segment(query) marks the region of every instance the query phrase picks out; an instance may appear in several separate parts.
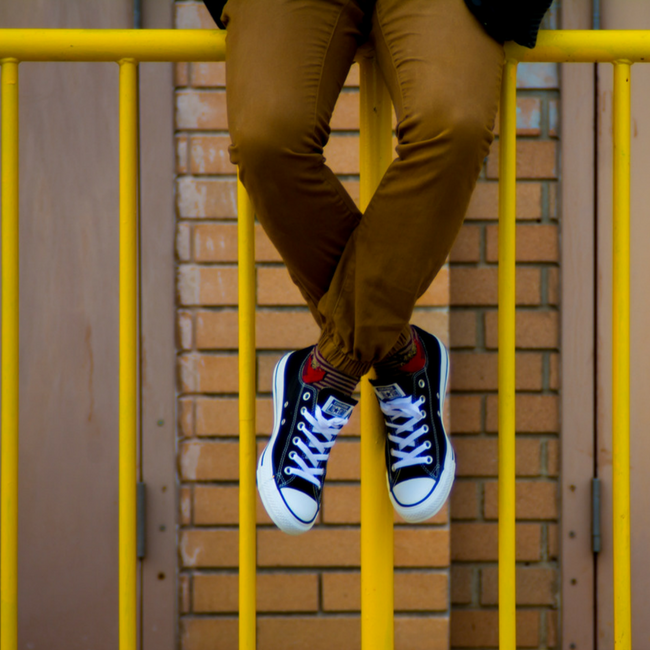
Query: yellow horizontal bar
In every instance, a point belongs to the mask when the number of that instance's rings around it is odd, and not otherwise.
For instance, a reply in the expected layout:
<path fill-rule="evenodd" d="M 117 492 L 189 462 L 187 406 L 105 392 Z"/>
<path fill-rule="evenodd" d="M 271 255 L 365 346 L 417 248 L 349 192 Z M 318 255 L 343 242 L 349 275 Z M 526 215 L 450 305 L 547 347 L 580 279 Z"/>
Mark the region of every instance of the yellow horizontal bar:
<path fill-rule="evenodd" d="M 0 29 L 0 59 L 12 57 L 20 61 L 117 61 L 124 59 L 149 62 L 200 61 L 225 61 L 225 30 L 157 30 L 149 29 L 139 30 L 125 29 L 121 30 L 105 29 Z"/>
<path fill-rule="evenodd" d="M 510 42 L 506 46 L 506 58 L 524 62 L 612 62 L 625 59 L 630 62 L 650 62 L 650 30 L 546 30 L 540 31 L 536 47 L 532 50 Z"/>
<path fill-rule="evenodd" d="M 225 61 L 225 30 L 146 30 L 78 29 L 0 29 L 0 59 L 12 57 L 20 61 L 116 61 L 126 58 L 142 61 Z M 522 62 L 611 62 L 619 60 L 634 62 L 650 62 L 650 30 L 544 30 L 539 33 L 537 45 L 533 50 L 511 43 L 506 44 L 506 58 Z"/>

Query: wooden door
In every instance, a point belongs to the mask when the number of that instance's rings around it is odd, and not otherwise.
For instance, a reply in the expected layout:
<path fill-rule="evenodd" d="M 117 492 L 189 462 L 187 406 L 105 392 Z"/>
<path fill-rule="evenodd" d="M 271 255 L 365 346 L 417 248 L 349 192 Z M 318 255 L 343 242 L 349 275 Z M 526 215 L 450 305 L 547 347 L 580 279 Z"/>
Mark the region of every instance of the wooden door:
<path fill-rule="evenodd" d="M 118 512 L 118 65 L 110 63 L 20 63 L 20 374 L 19 557 L 19 647 L 23 650 L 112 650 L 118 646 L 117 604 Z M 142 186 L 141 351 L 141 441 L 141 477 L 148 485 L 148 553 L 139 574 L 141 596 L 140 619 L 142 647 L 167 650 L 175 646 L 175 564 L 173 266 L 172 80 L 170 64 L 154 64 L 142 70 L 143 108 Z M 134 26 L 131 0 L 29 1 L 0 3 L 0 27 L 127 28 Z M 150 2 L 148 16 L 157 27 L 171 26 L 171 3 Z"/>

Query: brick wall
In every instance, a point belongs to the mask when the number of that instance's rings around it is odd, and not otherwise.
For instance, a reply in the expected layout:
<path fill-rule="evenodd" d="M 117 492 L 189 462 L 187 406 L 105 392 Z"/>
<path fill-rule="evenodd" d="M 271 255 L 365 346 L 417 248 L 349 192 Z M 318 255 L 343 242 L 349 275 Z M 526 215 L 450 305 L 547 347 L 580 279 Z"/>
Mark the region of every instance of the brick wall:
<path fill-rule="evenodd" d="M 229 164 L 223 64 L 180 64 L 176 70 L 178 319 L 177 323 L 180 505 L 179 566 L 181 648 L 190 650 L 237 648 L 237 365 L 236 202 L 235 169 Z M 449 648 L 449 589 L 452 597 L 451 638 L 452 647 L 494 647 L 496 640 L 496 176 L 498 143 L 494 145 L 474 197 L 467 222 L 453 251 L 450 269 L 444 268 L 417 308 L 414 321 L 449 342 L 452 348 L 452 429 L 459 458 L 458 479 L 451 502 L 451 544 L 447 509 L 427 525 L 407 526 L 396 520 L 395 545 L 396 648 Z M 557 388 L 558 361 L 557 264 L 558 235 L 555 214 L 557 75 L 553 66 L 537 66 L 520 75 L 527 87 L 520 93 L 519 142 L 518 315 L 518 502 L 520 644 L 536 648 L 553 647 L 556 568 Z M 311 533 L 294 539 L 276 530 L 258 506 L 258 647 L 264 649 L 296 647 L 359 648 L 359 427 L 357 418 L 345 430 L 332 455 L 320 522 Z M 257 227 L 258 434 L 261 446 L 271 430 L 270 378 L 273 366 L 283 351 L 314 343 L 318 332 L 271 243 Z M 327 160 L 357 201 L 358 197 L 358 72 L 354 66 L 332 120 L 333 134 L 326 151 Z M 175 2 L 177 28 L 214 27 L 201 2 Z M 450 552 L 454 564 L 449 581 Z"/>
<path fill-rule="evenodd" d="M 517 273 L 517 419 L 517 565 L 518 646 L 549 649 L 556 646 L 559 579 L 558 554 L 559 310 L 559 238 L 556 205 L 558 170 L 558 76 L 555 64 L 520 65 L 518 102 Z M 460 236 L 451 255 L 450 288 L 451 315 L 450 340 L 452 349 L 451 402 L 452 429 L 458 458 L 457 479 L 451 501 L 452 533 L 452 593 L 451 648 L 495 648 L 498 639 L 497 582 L 497 240 L 498 144 L 496 140 L 487 159 Z M 557 6 L 544 26 L 555 28 Z"/>

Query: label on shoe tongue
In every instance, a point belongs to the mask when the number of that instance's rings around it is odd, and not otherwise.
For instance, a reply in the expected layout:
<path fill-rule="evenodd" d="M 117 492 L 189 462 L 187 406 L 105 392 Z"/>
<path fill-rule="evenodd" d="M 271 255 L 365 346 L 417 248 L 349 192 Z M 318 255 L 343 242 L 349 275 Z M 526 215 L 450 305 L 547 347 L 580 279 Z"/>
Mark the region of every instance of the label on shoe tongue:
<path fill-rule="evenodd" d="M 383 401 L 389 401 L 400 397 L 404 397 L 405 394 L 398 384 L 393 384 L 385 386 L 374 386 L 375 391 L 379 398 Z"/>
<path fill-rule="evenodd" d="M 333 396 L 330 396 L 322 408 L 322 412 L 334 417 L 348 418 L 352 410 L 352 406 L 342 401 L 337 399 Z"/>

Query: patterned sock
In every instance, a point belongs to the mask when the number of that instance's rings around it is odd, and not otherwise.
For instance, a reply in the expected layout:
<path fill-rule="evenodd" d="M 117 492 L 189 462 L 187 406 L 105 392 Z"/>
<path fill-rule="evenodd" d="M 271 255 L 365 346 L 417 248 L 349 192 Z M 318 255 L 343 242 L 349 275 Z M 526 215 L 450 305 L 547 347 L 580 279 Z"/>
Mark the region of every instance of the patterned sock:
<path fill-rule="evenodd" d="M 380 362 L 374 365 L 378 378 L 388 377 L 397 373 L 406 373 L 410 374 L 416 372 L 424 367 L 425 361 L 424 351 L 422 345 L 413 328 L 410 328 L 411 336 L 409 341 L 401 348 Z"/>
<path fill-rule="evenodd" d="M 358 383 L 360 378 L 356 377 L 352 377 L 341 372 L 324 359 L 316 346 L 310 355 L 305 365 L 302 378 L 304 382 L 312 385 L 319 389 L 329 388 L 337 390 L 346 395 L 351 396 L 355 389 Z"/>

